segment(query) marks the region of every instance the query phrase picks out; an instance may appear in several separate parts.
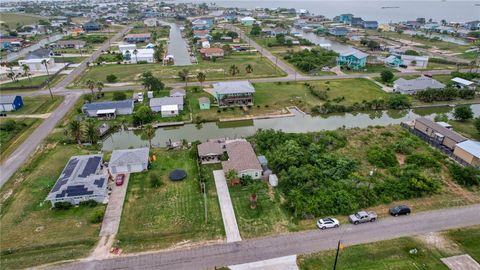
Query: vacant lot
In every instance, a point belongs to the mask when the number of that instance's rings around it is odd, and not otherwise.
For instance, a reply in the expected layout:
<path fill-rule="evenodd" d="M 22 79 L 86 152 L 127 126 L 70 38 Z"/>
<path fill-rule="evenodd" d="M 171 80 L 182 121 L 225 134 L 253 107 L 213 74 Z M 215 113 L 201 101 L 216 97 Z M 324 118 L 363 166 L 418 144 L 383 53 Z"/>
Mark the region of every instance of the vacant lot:
<path fill-rule="evenodd" d="M 1 263 L 4 268 L 22 268 L 61 260 L 77 258 L 87 255 L 98 239 L 100 224 L 91 224 L 90 219 L 93 212 L 103 210 L 105 206 L 98 206 L 94 208 L 80 207 L 75 207 L 68 210 L 57 211 L 51 209 L 51 204 L 44 201 L 61 172 L 66 162 L 73 155 L 86 154 L 90 151 L 79 149 L 75 146 L 61 146 L 49 145 L 47 149 L 41 150 L 25 165 L 0 189 L 1 207 L 0 216 L 1 248 Z"/>
<path fill-rule="evenodd" d="M 18 114 L 24 115 L 29 114 L 41 114 L 53 111 L 63 100 L 65 98 L 62 96 L 53 96 L 53 100 L 50 95 L 44 95 L 40 96 L 28 97 L 23 97 L 24 106 L 17 110 L 18 111 L 7 113 L 15 115 Z"/>
<path fill-rule="evenodd" d="M 41 121 L 40 119 L 20 119 L 10 120 L 2 118 L 0 121 L 0 126 L 2 126 L 0 133 L 0 161 L 2 161 L 12 153 L 17 147 L 20 144 L 27 139 L 30 134 L 40 125 Z M 14 121 L 14 128 L 6 130 L 4 127 L 8 121 Z"/>
<path fill-rule="evenodd" d="M 5 22 L 10 28 L 14 28 L 18 25 L 16 24 L 26 25 L 38 23 L 40 19 L 47 20 L 49 19 L 46 17 L 41 16 L 32 14 L 20 13 L 0 13 L 0 15 L 1 21 Z"/>
<path fill-rule="evenodd" d="M 223 226 L 212 175 L 208 178 L 206 183 L 208 192 L 207 197 L 208 221 L 205 220 L 205 207 L 203 195 L 200 191 L 196 162 L 188 150 L 171 151 L 156 149 L 153 152 L 158 159 L 152 163 L 152 167 L 148 172 L 131 175 L 118 236 L 118 245 L 129 252 L 166 248 L 175 245 L 189 244 L 193 241 L 201 241 L 219 239 L 224 237 Z M 168 176 L 172 170 L 179 168 L 187 172 L 187 178 L 178 182 L 172 182 Z M 150 178 L 152 174 L 158 177 L 163 184 L 159 187 L 153 187 Z"/>
<path fill-rule="evenodd" d="M 90 79 L 97 81 L 101 81 L 106 82 L 106 76 L 110 74 L 116 75 L 120 82 L 139 82 L 139 76 L 145 71 L 151 71 L 153 75 L 166 82 L 180 82 L 177 73 L 183 69 L 189 70 L 189 81 L 197 82 L 196 76 L 200 72 L 206 73 L 206 80 L 220 80 L 227 79 L 231 80 L 238 79 L 244 79 L 266 77 L 275 77 L 285 75 L 278 69 L 276 69 L 272 63 L 256 54 L 241 54 L 232 54 L 224 59 L 220 59 L 216 61 L 204 61 L 199 59 L 199 64 L 188 66 L 164 66 L 160 63 L 148 64 L 142 64 L 118 65 L 116 64 L 90 67 L 84 75 L 75 83 L 74 87 L 85 87 L 85 82 Z M 230 67 L 236 64 L 240 73 L 234 76 L 230 75 Z M 245 69 L 246 65 L 251 65 L 253 69 L 252 73 L 248 74 Z"/>

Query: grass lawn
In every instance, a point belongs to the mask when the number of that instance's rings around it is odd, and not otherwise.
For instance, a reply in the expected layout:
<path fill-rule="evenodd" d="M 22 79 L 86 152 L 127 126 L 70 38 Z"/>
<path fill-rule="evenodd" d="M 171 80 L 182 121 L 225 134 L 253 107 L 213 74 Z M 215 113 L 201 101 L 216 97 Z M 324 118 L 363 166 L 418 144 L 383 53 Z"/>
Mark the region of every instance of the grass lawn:
<path fill-rule="evenodd" d="M 18 110 L 14 112 L 9 112 L 8 115 L 16 115 L 37 114 L 41 114 L 53 111 L 63 100 L 65 98 L 62 96 L 53 96 L 53 100 L 49 95 L 43 95 L 41 96 L 23 97 L 24 106 Z"/>
<path fill-rule="evenodd" d="M 428 246 L 413 238 L 400 238 L 398 239 L 390 240 L 361 245 L 347 246 L 341 252 L 338 259 L 337 268 L 340 269 L 377 270 L 384 269 L 436 269 L 449 269 L 439 259 L 448 254 L 443 254 L 437 249 Z M 309 255 L 301 255 L 297 260 L 301 270 L 332 269 L 335 257 L 335 250 L 331 250 L 323 252 Z M 417 254 L 410 254 L 408 250 L 415 249 L 419 250 Z"/>
<path fill-rule="evenodd" d="M 2 21 L 8 25 L 12 29 L 16 28 L 18 22 L 22 25 L 26 25 L 38 23 L 40 19 L 47 20 L 49 19 L 46 17 L 41 16 L 32 14 L 20 13 L 0 13 L 1 21 Z"/>
<path fill-rule="evenodd" d="M 35 87 L 39 88 L 44 81 L 50 76 L 47 75 L 42 75 L 44 76 L 39 76 L 31 77 L 31 79 L 25 78 L 20 79 L 22 80 L 14 81 L 16 82 L 11 81 L 7 83 L 0 84 L 0 89 L 11 88 L 16 88 L 20 89 L 24 87 Z"/>
<path fill-rule="evenodd" d="M 188 69 L 190 73 L 190 81 L 197 82 L 196 75 L 200 72 L 205 72 L 207 80 L 218 80 L 229 79 L 233 80 L 242 79 L 270 77 L 276 77 L 286 75 L 279 69 L 275 69 L 274 65 L 269 60 L 262 58 L 257 54 L 237 53 L 228 56 L 224 59 L 220 59 L 216 61 L 204 61 L 200 59 L 198 64 L 189 66 L 164 66 L 158 63 L 150 64 L 131 64 L 127 65 L 123 64 L 116 64 L 90 67 L 83 75 L 80 79 L 75 82 L 74 87 L 85 87 L 85 82 L 90 79 L 97 81 L 101 81 L 106 82 L 106 76 L 110 74 L 114 74 L 119 78 L 119 82 L 130 82 L 134 81 L 139 82 L 139 76 L 146 70 L 151 71 L 153 75 L 159 77 L 162 81 L 169 82 L 180 82 L 178 76 L 178 72 L 183 69 Z M 231 65 L 236 65 L 241 72 L 234 77 L 229 74 L 229 69 Z M 249 63 L 253 67 L 253 71 L 250 75 L 246 73 L 245 68 Z"/>
<path fill-rule="evenodd" d="M 0 161 L 2 161 L 12 153 L 17 147 L 20 144 L 27 139 L 30 134 L 40 125 L 41 121 L 42 120 L 30 118 L 28 119 L 14 119 L 15 123 L 15 129 L 11 131 L 7 131 L 1 130 L 0 133 Z M 1 126 L 8 119 L 2 118 L 0 121 Z"/>
<path fill-rule="evenodd" d="M 169 27 L 149 27 L 144 26 L 140 27 L 135 27 L 130 30 L 129 34 L 149 33 L 153 32 L 151 31 L 154 30 L 157 34 L 157 38 L 164 38 L 169 36 Z"/>
<path fill-rule="evenodd" d="M 396 73 L 399 71 L 393 68 L 387 67 L 383 65 L 365 65 L 367 66 L 363 69 L 355 70 L 351 69 L 353 70 L 342 69 L 342 71 L 348 74 L 351 73 L 380 73 L 384 71 L 388 70 L 394 73 Z"/>
<path fill-rule="evenodd" d="M 68 62 L 75 63 L 80 63 L 86 59 L 88 57 L 80 57 L 82 56 L 74 57 L 67 57 L 57 56 L 59 57 L 55 57 L 54 56 L 55 62 L 60 63 Z"/>
<path fill-rule="evenodd" d="M 0 247 L 2 255 L 0 259 L 3 268 L 24 268 L 56 261 L 76 258 L 86 256 L 94 246 L 98 238 L 100 224 L 92 224 L 89 220 L 93 212 L 105 210 L 105 206 L 101 205 L 94 208 L 80 207 L 75 207 L 68 210 L 56 211 L 50 209 L 50 203 L 44 201 L 68 160 L 72 155 L 87 154 L 88 150 L 80 150 L 75 146 L 52 145 L 38 152 L 13 176 L 11 181 L 7 182 L 0 191 L 1 204 L 0 217 Z"/>
<path fill-rule="evenodd" d="M 460 245 L 464 251 L 474 258 L 478 263 L 480 260 L 480 226 L 474 226 L 474 227 L 452 230 L 447 232 L 448 237 Z"/>
<path fill-rule="evenodd" d="M 461 121 L 453 120 L 449 120 L 448 123 L 451 124 L 454 130 L 464 135 L 465 136 L 475 140 L 480 140 L 480 134 L 477 130 L 474 125 L 474 121 L 472 120 L 468 120 L 463 122 Z"/>
<path fill-rule="evenodd" d="M 219 239 L 224 237 L 223 223 L 221 217 L 212 172 L 206 183 L 208 192 L 207 197 L 208 223 L 205 223 L 204 206 L 204 199 L 200 190 L 196 160 L 190 156 L 190 151 L 186 150 L 169 151 L 162 149 L 154 149 L 153 153 L 157 156 L 157 161 L 153 162 L 152 167 L 148 172 L 131 175 L 124 207 L 118 237 L 118 245 L 129 252 L 166 248 L 184 241 L 201 241 Z M 168 176 L 171 171 L 178 168 L 184 169 L 187 173 L 187 178 L 178 182 L 173 182 L 169 180 Z M 157 175 L 163 183 L 162 187 L 155 188 L 151 187 L 149 177 L 152 173 Z"/>

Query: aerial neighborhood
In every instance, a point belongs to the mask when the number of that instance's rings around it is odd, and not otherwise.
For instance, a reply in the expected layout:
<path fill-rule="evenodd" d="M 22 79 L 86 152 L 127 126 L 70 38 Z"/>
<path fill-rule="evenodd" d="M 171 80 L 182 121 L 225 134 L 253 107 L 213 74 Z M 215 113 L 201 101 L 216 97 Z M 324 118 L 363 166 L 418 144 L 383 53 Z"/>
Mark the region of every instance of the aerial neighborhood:
<path fill-rule="evenodd" d="M 269 3 L 178 1 L 6 1 L 0 8 L 0 264 L 2 269 L 325 269 L 480 269 L 480 37 L 479 4 L 467 1 L 310 1 Z"/>

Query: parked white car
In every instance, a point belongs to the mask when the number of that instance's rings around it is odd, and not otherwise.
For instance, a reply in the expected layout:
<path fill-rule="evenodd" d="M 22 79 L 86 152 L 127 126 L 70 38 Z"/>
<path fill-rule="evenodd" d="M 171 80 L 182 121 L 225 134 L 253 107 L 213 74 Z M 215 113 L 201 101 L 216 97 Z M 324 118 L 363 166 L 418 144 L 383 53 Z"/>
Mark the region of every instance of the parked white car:
<path fill-rule="evenodd" d="M 330 228 L 335 228 L 339 227 L 340 224 L 338 220 L 334 218 L 325 218 L 323 219 L 319 219 L 317 222 L 317 227 L 322 230 Z"/>
<path fill-rule="evenodd" d="M 139 92 L 137 96 L 138 98 L 138 102 L 143 103 L 144 99 L 143 94 L 141 91 L 140 94 Z"/>

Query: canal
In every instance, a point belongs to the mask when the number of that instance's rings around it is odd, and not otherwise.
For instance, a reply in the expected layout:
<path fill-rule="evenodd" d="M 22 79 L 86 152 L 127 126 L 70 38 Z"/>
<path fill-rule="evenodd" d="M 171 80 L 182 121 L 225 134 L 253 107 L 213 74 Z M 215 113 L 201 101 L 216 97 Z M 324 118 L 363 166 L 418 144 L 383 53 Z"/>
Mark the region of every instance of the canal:
<path fill-rule="evenodd" d="M 282 130 L 286 132 L 297 133 L 320 131 L 325 130 L 333 130 L 344 127 L 349 128 L 357 127 L 362 128 L 378 125 L 384 126 L 392 124 L 399 124 L 403 121 L 409 121 L 421 116 L 432 118 L 439 113 L 446 113 L 450 118 L 453 108 L 449 107 L 436 107 L 434 108 L 427 108 L 404 110 L 393 110 L 338 114 L 323 116 L 311 116 L 295 111 L 293 117 L 289 117 L 269 119 L 254 120 L 234 122 L 210 122 L 199 125 L 189 124 L 172 128 L 160 128 L 156 130 L 156 135 L 152 142 L 153 147 L 164 147 L 167 141 L 179 141 L 184 139 L 190 142 L 198 140 L 203 141 L 212 138 L 219 138 L 223 137 L 234 138 L 247 137 L 255 134 L 258 129 L 267 129 Z M 103 150 L 110 151 L 116 149 L 123 149 L 131 147 L 139 147 L 148 145 L 148 141 L 142 139 L 138 132 L 130 131 L 117 131 L 103 141 Z M 480 116 L 480 104 L 471 105 L 476 116 Z"/>

